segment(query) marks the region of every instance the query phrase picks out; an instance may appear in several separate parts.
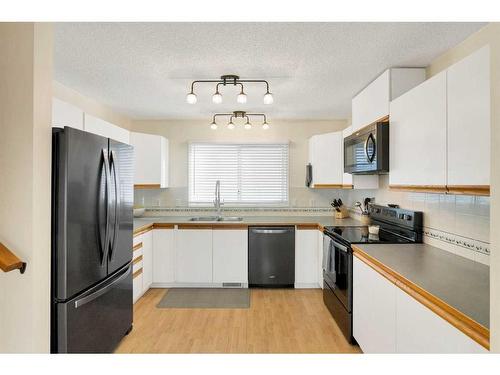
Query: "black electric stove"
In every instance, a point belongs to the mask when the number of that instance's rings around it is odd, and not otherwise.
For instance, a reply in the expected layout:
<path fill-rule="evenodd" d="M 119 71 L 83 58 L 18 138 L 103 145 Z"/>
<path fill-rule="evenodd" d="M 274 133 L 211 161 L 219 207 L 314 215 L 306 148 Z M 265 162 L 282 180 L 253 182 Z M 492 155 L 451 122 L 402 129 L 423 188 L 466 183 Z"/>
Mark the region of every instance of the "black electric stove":
<path fill-rule="evenodd" d="M 351 244 L 388 244 L 417 243 L 422 241 L 422 212 L 412 211 L 376 205 L 369 205 L 369 212 L 372 224 L 380 226 L 378 235 L 369 234 L 368 226 L 328 226 L 324 228 L 323 263 L 323 276 L 324 280 L 323 297 L 324 302 L 346 337 L 352 343 L 356 343 L 352 333 L 352 308 L 353 258 Z"/>

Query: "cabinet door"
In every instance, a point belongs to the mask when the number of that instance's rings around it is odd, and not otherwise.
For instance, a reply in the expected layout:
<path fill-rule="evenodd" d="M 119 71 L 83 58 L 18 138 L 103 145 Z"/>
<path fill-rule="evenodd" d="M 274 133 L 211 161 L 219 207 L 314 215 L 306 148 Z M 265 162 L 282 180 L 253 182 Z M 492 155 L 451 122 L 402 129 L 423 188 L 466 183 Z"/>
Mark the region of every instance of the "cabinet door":
<path fill-rule="evenodd" d="M 448 185 L 452 186 L 475 185 L 490 185 L 490 53 L 487 45 L 449 68 L 447 76 L 448 98 Z"/>
<path fill-rule="evenodd" d="M 488 351 L 426 307 L 397 287 L 396 295 L 397 305 L 397 352 L 402 353 L 484 353 Z"/>
<path fill-rule="evenodd" d="M 343 130 L 342 133 L 342 143 L 341 147 L 342 149 L 342 160 L 341 164 L 342 168 L 343 175 L 342 182 L 345 187 L 348 187 L 349 185 L 353 186 L 353 178 L 352 174 L 346 173 L 343 172 L 344 170 L 344 144 L 343 140 L 352 134 L 352 125 Z"/>
<path fill-rule="evenodd" d="M 175 263 L 174 240 L 174 229 L 155 229 L 153 232 L 153 284 L 160 284 L 171 283 L 175 282 Z"/>
<path fill-rule="evenodd" d="M 153 281 L 153 231 L 149 231 L 142 235 L 143 247 L 143 288 L 144 292 L 150 288 Z"/>
<path fill-rule="evenodd" d="M 311 138 L 310 147 L 312 147 L 312 173 L 313 177 L 312 181 L 313 187 L 320 185 L 342 185 L 343 171 L 342 145 L 343 141 L 342 132 L 333 132 L 314 136 Z"/>
<path fill-rule="evenodd" d="M 367 265 L 354 256 L 353 269 L 353 336 L 359 344 L 364 353 L 396 353 L 396 291 L 397 287 Z"/>
<path fill-rule="evenodd" d="M 52 103 L 52 127 L 63 128 L 66 126 L 78 129 L 83 131 L 83 126 L 84 112 L 79 108 L 56 98 L 53 98 Z"/>
<path fill-rule="evenodd" d="M 389 114 L 390 90 L 390 70 L 386 70 L 362 91 L 352 99 L 352 130 L 353 132 L 364 127 Z"/>
<path fill-rule="evenodd" d="M 317 277 L 317 281 L 319 288 L 323 289 L 323 249 L 324 235 L 322 231 L 318 231 L 317 249 L 318 257 Z"/>
<path fill-rule="evenodd" d="M 130 132 L 130 142 L 134 149 L 134 184 L 138 185 L 158 185 L 162 188 L 168 187 L 168 140 L 161 136 L 149 134 Z"/>
<path fill-rule="evenodd" d="M 223 282 L 248 284 L 248 234 L 247 230 L 224 230 L 214 229 L 212 233 L 213 237 L 213 283 L 223 283 Z"/>
<path fill-rule="evenodd" d="M 176 244 L 175 248 L 176 258 L 176 266 L 175 271 L 176 281 L 180 283 L 212 283 L 212 229 L 179 229 L 176 233 Z"/>
<path fill-rule="evenodd" d="M 317 230 L 304 230 L 300 229 L 295 231 L 295 287 L 299 288 L 312 287 L 316 289 L 318 280 L 318 239 Z"/>
<path fill-rule="evenodd" d="M 446 181 L 446 71 L 433 77 L 391 102 L 390 109 L 390 172 L 389 177 L 390 185 L 425 186 L 445 189 Z"/>
<path fill-rule="evenodd" d="M 116 141 L 128 144 L 130 143 L 130 138 L 129 131 L 126 130 L 108 122 L 85 113 L 84 120 L 84 130 L 104 137 L 110 138 Z"/>

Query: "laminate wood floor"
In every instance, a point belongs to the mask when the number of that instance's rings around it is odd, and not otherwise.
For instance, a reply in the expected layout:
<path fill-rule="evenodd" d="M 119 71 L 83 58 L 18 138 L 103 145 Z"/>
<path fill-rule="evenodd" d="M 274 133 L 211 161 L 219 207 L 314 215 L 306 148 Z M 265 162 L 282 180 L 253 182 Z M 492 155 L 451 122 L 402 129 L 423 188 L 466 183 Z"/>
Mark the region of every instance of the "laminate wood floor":
<path fill-rule="evenodd" d="M 247 309 L 160 309 L 155 307 L 167 289 L 150 289 L 134 306 L 134 327 L 132 332 L 123 339 L 116 351 L 118 353 L 360 353 L 359 347 L 350 345 L 345 339 L 323 302 L 321 289 L 251 289 L 251 307 Z"/>

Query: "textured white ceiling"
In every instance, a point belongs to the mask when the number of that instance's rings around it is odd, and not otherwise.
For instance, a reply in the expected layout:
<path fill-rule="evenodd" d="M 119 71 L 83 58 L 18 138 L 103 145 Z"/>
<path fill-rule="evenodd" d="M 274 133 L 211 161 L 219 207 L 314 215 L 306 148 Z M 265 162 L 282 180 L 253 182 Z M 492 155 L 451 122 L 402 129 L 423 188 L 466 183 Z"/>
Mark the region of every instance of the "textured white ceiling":
<path fill-rule="evenodd" d="M 270 118 L 295 119 L 321 119 L 344 118 L 350 116 L 350 99 L 386 68 L 398 66 L 424 67 L 442 53 L 460 42 L 484 25 L 480 23 L 60 23 L 55 26 L 55 80 L 112 107 L 125 114 L 138 119 L 169 118 L 173 119 L 208 118 L 215 112 L 241 110 L 265 112 Z M 228 87 L 222 89 L 224 102 L 217 106 L 210 101 L 215 85 L 207 84 L 197 86 L 198 104 L 188 105 L 184 100 L 193 79 L 217 79 L 221 74 L 236 74 L 245 79 L 268 79 L 276 102 L 268 107 L 261 102 L 265 87 L 258 85 L 247 85 L 248 102 L 244 106 L 236 103 L 237 88 Z"/>

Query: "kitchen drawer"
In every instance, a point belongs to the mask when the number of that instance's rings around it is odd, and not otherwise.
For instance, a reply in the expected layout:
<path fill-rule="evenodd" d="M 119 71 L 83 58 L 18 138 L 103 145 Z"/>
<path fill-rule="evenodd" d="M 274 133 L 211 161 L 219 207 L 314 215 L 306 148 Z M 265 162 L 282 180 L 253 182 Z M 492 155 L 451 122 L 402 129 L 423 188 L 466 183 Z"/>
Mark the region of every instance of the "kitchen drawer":
<path fill-rule="evenodd" d="M 133 262 L 133 271 L 134 273 L 143 268 L 143 259 L 141 255 L 140 257 L 136 258 Z"/>
<path fill-rule="evenodd" d="M 143 255 L 144 248 L 142 247 L 134 251 L 133 252 L 133 258 L 134 260 L 140 256 L 144 256 Z"/>
<path fill-rule="evenodd" d="M 142 296 L 143 292 L 143 280 L 142 267 L 141 269 L 133 272 L 133 303 L 134 303 Z"/>
<path fill-rule="evenodd" d="M 140 235 L 134 236 L 133 239 L 133 246 L 135 246 L 141 242 L 142 242 L 142 238 L 143 236 L 142 234 Z"/>

